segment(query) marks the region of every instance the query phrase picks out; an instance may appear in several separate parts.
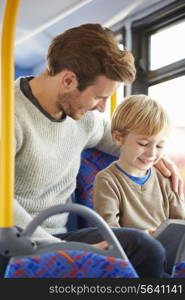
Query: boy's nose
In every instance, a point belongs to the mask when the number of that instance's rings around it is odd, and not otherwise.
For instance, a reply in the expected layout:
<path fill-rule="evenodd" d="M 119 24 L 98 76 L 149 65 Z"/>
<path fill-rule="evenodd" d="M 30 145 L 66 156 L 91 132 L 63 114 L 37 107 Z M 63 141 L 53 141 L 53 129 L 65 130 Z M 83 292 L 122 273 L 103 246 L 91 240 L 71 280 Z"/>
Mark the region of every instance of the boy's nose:
<path fill-rule="evenodd" d="M 147 157 L 150 158 L 154 158 L 156 153 L 155 147 L 150 147 L 152 148 L 149 148 L 146 152 Z"/>

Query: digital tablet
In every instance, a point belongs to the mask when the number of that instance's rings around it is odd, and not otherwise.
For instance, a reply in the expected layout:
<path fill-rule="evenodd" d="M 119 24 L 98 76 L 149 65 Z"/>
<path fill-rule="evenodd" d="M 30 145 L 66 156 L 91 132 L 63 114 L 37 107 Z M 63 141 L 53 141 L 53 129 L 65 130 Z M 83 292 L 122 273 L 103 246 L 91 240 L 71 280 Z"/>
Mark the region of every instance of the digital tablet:
<path fill-rule="evenodd" d="M 168 238 L 173 238 L 177 235 L 183 235 L 185 232 L 185 220 L 175 219 L 170 219 L 166 220 L 158 227 L 153 235 L 153 237 L 157 238 L 158 239 L 163 236 L 168 236 Z"/>

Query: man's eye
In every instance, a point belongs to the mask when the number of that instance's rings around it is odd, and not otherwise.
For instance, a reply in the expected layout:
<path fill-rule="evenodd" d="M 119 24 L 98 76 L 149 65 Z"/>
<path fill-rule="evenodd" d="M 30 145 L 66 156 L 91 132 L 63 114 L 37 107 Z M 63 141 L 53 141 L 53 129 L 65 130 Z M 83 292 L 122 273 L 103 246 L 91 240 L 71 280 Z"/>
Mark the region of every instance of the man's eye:
<path fill-rule="evenodd" d="M 138 143 L 140 146 L 146 147 L 147 145 L 148 144 Z"/>
<path fill-rule="evenodd" d="M 162 149 L 164 146 L 157 145 L 157 148 Z"/>

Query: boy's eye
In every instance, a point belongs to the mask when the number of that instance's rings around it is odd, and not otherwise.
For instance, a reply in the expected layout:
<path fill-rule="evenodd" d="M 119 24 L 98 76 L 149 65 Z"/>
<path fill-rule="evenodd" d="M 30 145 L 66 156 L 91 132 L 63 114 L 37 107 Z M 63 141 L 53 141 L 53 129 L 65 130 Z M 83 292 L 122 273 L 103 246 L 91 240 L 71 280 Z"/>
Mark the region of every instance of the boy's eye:
<path fill-rule="evenodd" d="M 144 147 L 148 145 L 143 143 L 138 143 L 139 145 Z"/>

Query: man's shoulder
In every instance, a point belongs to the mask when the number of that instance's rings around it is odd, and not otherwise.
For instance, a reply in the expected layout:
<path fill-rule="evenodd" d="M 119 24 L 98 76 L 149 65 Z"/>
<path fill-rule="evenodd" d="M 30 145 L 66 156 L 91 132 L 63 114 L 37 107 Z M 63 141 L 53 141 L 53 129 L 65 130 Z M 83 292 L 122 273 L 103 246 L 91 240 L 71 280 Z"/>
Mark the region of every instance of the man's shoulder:
<path fill-rule="evenodd" d="M 16 79 L 14 83 L 15 99 L 15 105 L 16 103 L 15 109 L 18 106 L 23 106 L 24 102 L 25 102 L 24 100 L 25 96 L 23 94 L 21 90 L 20 83 L 21 85 L 21 78 L 22 78 L 24 77 L 20 77 Z"/>
<path fill-rule="evenodd" d="M 97 117 L 96 112 L 92 111 L 90 111 L 86 113 L 83 118 L 76 123 L 77 127 L 81 127 L 82 128 L 87 132 L 92 133 L 99 136 L 99 134 L 102 135 L 105 130 L 106 126 L 108 125 L 107 122 L 107 121 L 100 117 Z"/>
<path fill-rule="evenodd" d="M 20 82 L 22 77 L 18 77 L 14 82 L 14 86 L 17 88 L 18 87 L 20 87 Z"/>

